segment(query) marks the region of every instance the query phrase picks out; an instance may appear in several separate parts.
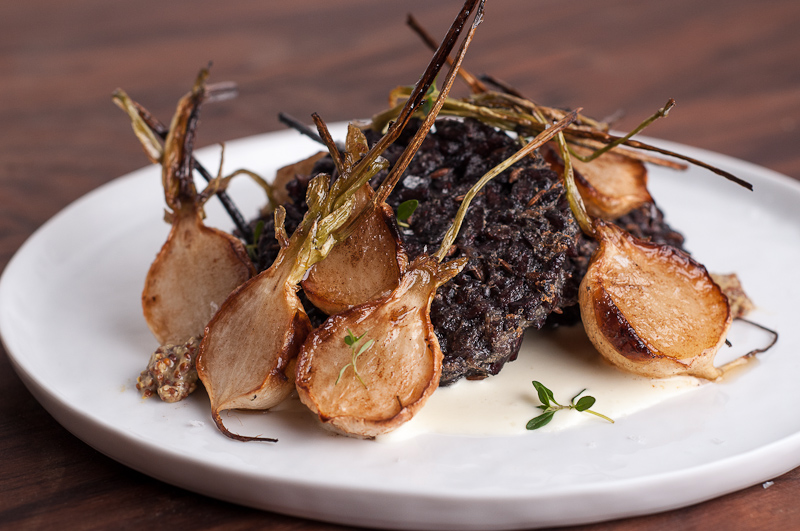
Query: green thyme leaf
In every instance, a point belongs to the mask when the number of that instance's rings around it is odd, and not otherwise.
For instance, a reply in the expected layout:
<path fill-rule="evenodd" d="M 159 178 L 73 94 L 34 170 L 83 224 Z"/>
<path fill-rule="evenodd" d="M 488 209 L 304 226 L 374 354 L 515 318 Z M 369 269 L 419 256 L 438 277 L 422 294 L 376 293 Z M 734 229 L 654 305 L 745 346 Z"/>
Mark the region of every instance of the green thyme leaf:
<path fill-rule="evenodd" d="M 358 350 L 356 350 L 357 344 L 366 334 L 366 332 L 357 337 L 350 329 L 347 329 L 347 334 L 344 338 L 345 344 L 351 348 L 351 362 L 342 367 L 334 384 L 337 385 L 348 367 L 352 367 L 354 374 L 361 384 L 366 388 L 367 386 L 363 380 L 357 369 L 357 360 L 360 355 L 367 350 L 374 344 L 374 340 L 370 340 L 360 346 Z"/>
<path fill-rule="evenodd" d="M 361 347 L 358 352 L 355 356 L 356 359 L 365 351 L 371 347 L 374 343 L 374 340 L 371 339 L 363 345 Z"/>
<path fill-rule="evenodd" d="M 537 381 L 533 381 L 532 383 L 534 387 L 537 391 L 540 402 L 545 406 L 548 407 L 550 406 L 550 398 L 553 396 L 551 391 L 541 383 Z"/>
<path fill-rule="evenodd" d="M 587 410 L 593 406 L 596 401 L 595 397 L 589 396 L 584 396 L 575 404 L 574 408 L 578 411 L 582 412 Z"/>
<path fill-rule="evenodd" d="M 358 340 L 350 329 L 347 330 L 348 333 L 346 337 L 345 335 L 344 341 L 347 345 L 352 347 L 357 340 Z"/>
<path fill-rule="evenodd" d="M 346 369 L 350 366 L 350 364 L 346 364 L 348 365 L 343 366 L 339 373 L 335 382 L 334 385 L 337 385 L 339 382 Z"/>
<path fill-rule="evenodd" d="M 596 400 L 593 396 L 581 396 L 586 390 L 585 388 L 573 397 L 569 405 L 561 405 L 555 399 L 552 391 L 540 382 L 536 381 L 531 381 L 542 404 L 536 407 L 544 412 L 526 423 L 526 429 L 531 430 L 541 428 L 550 422 L 557 411 L 564 409 L 573 409 L 577 411 L 589 413 L 612 423 L 615 423 L 611 418 L 591 410 L 590 408 L 595 404 Z"/>
<path fill-rule="evenodd" d="M 534 430 L 542 427 L 548 424 L 552 419 L 556 411 L 550 411 L 542 414 L 530 420 L 526 425 L 526 430 Z"/>
<path fill-rule="evenodd" d="M 576 399 L 577 399 L 587 390 L 584 388 L 571 399 L 571 403 L 574 404 L 575 404 Z"/>
<path fill-rule="evenodd" d="M 403 202 L 397 207 L 397 217 L 398 221 L 402 222 L 406 222 L 419 206 L 419 201 L 415 199 L 411 199 Z"/>

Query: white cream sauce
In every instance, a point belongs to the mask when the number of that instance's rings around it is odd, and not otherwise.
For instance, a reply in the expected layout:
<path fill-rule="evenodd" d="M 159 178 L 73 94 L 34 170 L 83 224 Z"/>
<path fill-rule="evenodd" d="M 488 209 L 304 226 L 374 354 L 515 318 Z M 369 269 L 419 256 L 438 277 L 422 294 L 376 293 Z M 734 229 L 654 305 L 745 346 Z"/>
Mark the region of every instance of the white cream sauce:
<path fill-rule="evenodd" d="M 605 362 L 590 343 L 581 326 L 541 331 L 531 331 L 526 335 L 518 359 L 507 364 L 498 375 L 479 381 L 460 381 L 451 386 L 438 389 L 414 418 L 393 432 L 377 439 L 383 442 L 402 440 L 429 433 L 475 436 L 506 436 L 526 433 L 526 423 L 541 412 L 536 391 L 531 382 L 536 379 L 553 391 L 555 399 L 562 405 L 569 404 L 571 399 L 585 387 L 585 394 L 597 398 L 592 409 L 616 420 L 647 408 L 698 387 L 701 383 L 696 378 L 682 376 L 665 379 L 652 379 L 625 373 Z M 539 430 L 556 431 L 584 423 L 608 422 L 590 414 L 564 410 L 557 413 L 549 424 Z"/>

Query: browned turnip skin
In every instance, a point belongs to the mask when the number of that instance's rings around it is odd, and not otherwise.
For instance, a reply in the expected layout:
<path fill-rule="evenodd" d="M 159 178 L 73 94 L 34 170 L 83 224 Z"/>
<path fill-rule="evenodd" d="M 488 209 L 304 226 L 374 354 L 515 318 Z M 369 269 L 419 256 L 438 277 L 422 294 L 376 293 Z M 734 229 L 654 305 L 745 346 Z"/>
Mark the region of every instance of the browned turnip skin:
<path fill-rule="evenodd" d="M 614 151 L 610 151 L 589 162 L 583 162 L 573 156 L 571 161 L 576 184 L 588 213 L 591 217 L 607 220 L 614 220 L 645 204 L 654 202 L 647 189 L 647 168 L 642 162 L 623 155 Z M 542 153 L 557 173 L 563 173 L 563 162 L 553 149 L 544 149 Z M 575 152 L 585 156 L 592 152 L 588 149 L 572 146 Z"/>
<path fill-rule="evenodd" d="M 397 287 L 400 278 L 407 266 L 407 261 L 394 220 L 395 213 L 388 205 L 384 204 L 372 212 L 352 235 L 342 242 L 337 244 L 326 258 L 311 268 L 307 276 L 302 282 L 304 292 L 313 305 L 329 315 L 336 314 L 385 294 Z M 368 184 L 356 193 L 354 212 L 360 212 L 374 194 Z"/>
<path fill-rule="evenodd" d="M 603 336 L 618 353 L 631 361 L 644 362 L 660 357 L 649 349 L 645 342 L 640 338 L 616 306 L 608 293 L 601 289 L 596 289 L 593 293 L 594 311 L 597 316 L 597 322 Z M 587 290 L 593 289 L 587 286 Z"/>
<path fill-rule="evenodd" d="M 432 257 L 422 256 L 412 263 L 395 290 L 383 298 L 353 308 L 330 318 L 310 335 L 300 352 L 296 372 L 296 384 L 301 401 L 313 411 L 326 426 L 350 436 L 369 438 L 389 432 L 412 418 L 438 386 L 442 364 L 442 354 L 429 317 L 430 305 L 437 287 L 457 273 L 465 263 L 440 265 Z M 351 366 L 347 368 L 339 381 L 340 370 L 352 361 L 352 349 L 343 341 L 349 331 L 358 336 L 364 334 L 360 344 L 373 339 L 375 343 L 358 358 L 356 365 L 363 382 L 357 378 Z"/>
<path fill-rule="evenodd" d="M 189 207 L 187 212 L 175 212 L 175 220 L 166 241 L 149 269 L 142 294 L 143 313 L 148 326 L 160 344 L 181 343 L 190 337 L 202 335 L 205 326 L 232 291 L 255 274 L 255 270 L 242 243 L 234 237 L 222 231 L 204 226 L 199 211 Z"/>
<path fill-rule="evenodd" d="M 230 409 L 268 409 L 282 402 L 294 389 L 294 360 L 311 327 L 309 320 L 296 294 L 297 287 L 288 280 L 289 268 L 280 266 L 294 259 L 282 252 L 274 265 L 235 290 L 228 298 L 206 328 L 197 361 L 198 374 L 208 393 L 211 404 L 212 416 L 222 432 L 234 438 L 242 438 L 232 434 L 223 426 L 219 412 Z"/>
<path fill-rule="evenodd" d="M 731 323 L 730 308 L 726 297 L 710 277 L 705 268 L 680 250 L 640 241 L 610 223 L 596 222 L 600 245 L 580 286 L 580 308 L 587 335 L 601 354 L 616 366 L 639 375 L 658 378 L 684 374 L 715 381 L 723 372 L 713 365 L 715 354 L 724 342 Z"/>

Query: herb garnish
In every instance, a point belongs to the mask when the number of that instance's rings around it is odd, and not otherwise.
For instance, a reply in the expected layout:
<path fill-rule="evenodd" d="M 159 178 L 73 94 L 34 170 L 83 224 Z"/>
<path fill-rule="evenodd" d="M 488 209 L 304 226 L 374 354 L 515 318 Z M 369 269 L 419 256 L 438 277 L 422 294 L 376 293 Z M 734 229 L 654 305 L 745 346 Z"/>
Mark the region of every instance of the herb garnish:
<path fill-rule="evenodd" d="M 419 201 L 415 199 L 411 199 L 403 202 L 398 205 L 397 210 L 397 219 L 398 225 L 406 228 L 409 227 L 407 221 L 417 208 L 419 204 Z"/>
<path fill-rule="evenodd" d="M 586 388 L 574 396 L 569 405 L 560 405 L 554 398 L 552 391 L 538 381 L 533 381 L 532 383 L 538 394 L 539 399 L 542 404 L 538 408 L 544 411 L 542 414 L 530 420 L 526 425 L 526 429 L 533 430 L 543 427 L 550 422 L 557 411 L 564 409 L 574 409 L 580 412 L 584 412 L 592 414 L 610 422 L 615 423 L 613 419 L 589 409 L 593 406 L 596 400 L 593 396 L 584 396 L 579 399 L 577 398 L 586 391 Z"/>
<path fill-rule="evenodd" d="M 367 387 L 357 370 L 356 363 L 359 356 L 374 344 L 374 340 L 372 338 L 357 349 L 357 344 L 366 334 L 366 332 L 358 337 L 349 329 L 347 329 L 347 334 L 344 339 L 344 342 L 351 348 L 352 354 L 352 358 L 351 362 L 344 366 L 340 371 L 334 385 L 338 384 L 346 369 L 351 366 L 355 375 L 361 384 L 366 388 Z"/>

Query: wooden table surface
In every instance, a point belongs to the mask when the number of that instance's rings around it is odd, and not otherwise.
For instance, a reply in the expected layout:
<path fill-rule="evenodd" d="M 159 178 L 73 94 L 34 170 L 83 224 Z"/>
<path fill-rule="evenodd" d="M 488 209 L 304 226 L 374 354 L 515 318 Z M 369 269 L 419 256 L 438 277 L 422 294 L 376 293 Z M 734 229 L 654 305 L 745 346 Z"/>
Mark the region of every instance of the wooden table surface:
<path fill-rule="evenodd" d="M 96 187 L 147 163 L 124 116 L 109 100 L 113 88 L 122 87 L 165 121 L 201 66 L 213 61 L 212 80 L 239 83 L 239 99 L 205 108 L 198 143 L 202 145 L 283 128 L 275 118 L 279 110 L 307 119 L 315 110 L 328 122 L 368 116 L 384 107 L 389 89 L 416 81 L 430 54 L 404 24 L 406 12 L 412 12 L 440 37 L 460 6 L 460 0 L 375 2 L 368 0 L 228 0 L 107 2 L 100 0 L 6 2 L 0 12 L 0 270 L 31 233 L 66 205 Z M 583 107 L 586 113 L 601 118 L 624 110 L 618 128 L 629 128 L 673 96 L 678 104 L 669 117 L 650 128 L 648 134 L 731 155 L 798 178 L 800 170 L 800 4 L 795 0 L 674 0 L 670 2 L 517 0 L 488 0 L 486 16 L 465 64 L 473 73 L 492 73 L 536 100 L 554 106 Z M 340 526 L 258 511 L 210 499 L 151 479 L 103 456 L 62 428 L 30 395 L 3 354 L 0 361 L 0 528 L 160 528 L 168 525 L 196 529 L 333 530 Z M 800 526 L 800 469 L 794 469 L 766 488 L 760 485 L 704 503 L 666 513 L 575 528 L 588 530 L 669 529 L 786 529 Z"/>

